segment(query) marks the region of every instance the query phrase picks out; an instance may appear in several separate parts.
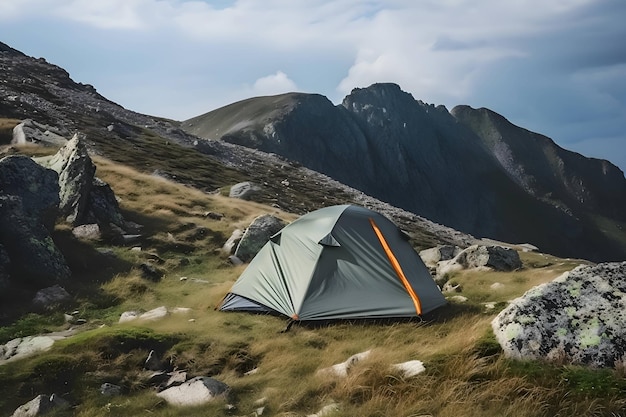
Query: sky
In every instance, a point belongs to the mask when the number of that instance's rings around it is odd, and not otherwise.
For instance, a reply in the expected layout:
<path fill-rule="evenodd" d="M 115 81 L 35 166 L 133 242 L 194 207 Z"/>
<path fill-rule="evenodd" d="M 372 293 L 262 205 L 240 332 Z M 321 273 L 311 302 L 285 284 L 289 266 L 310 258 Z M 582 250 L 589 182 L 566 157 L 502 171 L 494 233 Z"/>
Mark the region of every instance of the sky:
<path fill-rule="evenodd" d="M 626 172 L 626 0 L 195 0 L 0 0 L 0 41 L 31 56 L 40 57 L 67 70 L 75 81 L 93 85 L 102 95 L 128 109 L 182 121 L 244 98 L 295 91 L 322 94 L 338 105 L 353 88 L 363 88 L 377 82 L 394 82 L 419 100 L 451 109 L 458 104 L 489 108 L 519 126 L 550 137 L 563 148 L 588 156 L 609 160 Z"/>

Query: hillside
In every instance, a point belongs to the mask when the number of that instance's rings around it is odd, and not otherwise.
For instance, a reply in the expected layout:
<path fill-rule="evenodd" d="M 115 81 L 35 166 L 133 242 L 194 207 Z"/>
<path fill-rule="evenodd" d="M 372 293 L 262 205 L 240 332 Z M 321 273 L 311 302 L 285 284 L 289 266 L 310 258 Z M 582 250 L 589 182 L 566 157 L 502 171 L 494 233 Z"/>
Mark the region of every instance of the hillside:
<path fill-rule="evenodd" d="M 214 140 L 218 139 L 281 155 L 329 176 L 389 203 L 472 235 L 514 242 L 529 242 L 550 253 L 596 260 L 619 260 L 626 256 L 625 210 L 626 204 L 626 181 L 622 172 L 609 162 L 586 158 L 558 147 L 548 138 L 513 125 L 501 116 L 489 110 L 472 111 L 468 106 L 460 106 L 451 111 L 421 102 L 392 84 L 376 84 L 367 88 L 355 89 L 336 107 L 323 96 L 296 93 L 247 99 L 182 122 L 183 129 L 195 135 Z"/>

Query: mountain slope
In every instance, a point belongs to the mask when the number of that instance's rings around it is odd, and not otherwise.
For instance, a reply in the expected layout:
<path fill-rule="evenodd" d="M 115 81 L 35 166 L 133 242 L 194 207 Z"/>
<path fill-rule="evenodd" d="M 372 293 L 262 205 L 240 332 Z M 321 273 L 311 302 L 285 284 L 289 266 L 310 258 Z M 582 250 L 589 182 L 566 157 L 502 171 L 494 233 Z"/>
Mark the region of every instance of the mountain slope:
<path fill-rule="evenodd" d="M 336 107 L 323 96 L 297 93 L 244 100 L 183 122 L 181 127 L 197 136 L 231 142 L 278 154 L 301 163 L 382 200 L 435 221 L 474 235 L 516 242 L 530 242 L 549 252 L 562 256 L 583 257 L 595 260 L 615 260 L 626 258 L 626 237 L 623 231 L 626 182 L 621 171 L 607 161 L 591 160 L 559 148 L 548 138 L 527 131 L 527 136 L 543 140 L 518 140 L 523 151 L 516 152 L 517 167 L 524 166 L 527 174 L 517 175 L 515 169 L 503 162 L 502 147 L 517 148 L 493 137 L 481 135 L 480 121 L 473 122 L 464 106 L 451 113 L 442 106 L 435 107 L 417 100 L 394 84 L 375 84 L 367 88 L 355 89 Z M 507 130 L 496 135 L 518 137 L 520 129 L 498 117 Z"/>

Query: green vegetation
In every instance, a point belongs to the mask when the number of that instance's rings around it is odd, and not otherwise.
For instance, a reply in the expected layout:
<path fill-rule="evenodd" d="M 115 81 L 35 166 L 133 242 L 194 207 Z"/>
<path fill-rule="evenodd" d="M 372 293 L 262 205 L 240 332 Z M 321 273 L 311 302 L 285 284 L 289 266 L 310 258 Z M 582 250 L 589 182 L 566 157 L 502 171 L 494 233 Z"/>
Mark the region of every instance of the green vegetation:
<path fill-rule="evenodd" d="M 46 353 L 0 365 L 0 415 L 10 415 L 16 407 L 43 393 L 56 393 L 72 402 L 72 409 L 54 414 L 60 416 L 207 416 L 252 415 L 259 399 L 266 398 L 266 415 L 293 416 L 313 414 L 332 401 L 341 405 L 338 415 L 355 416 L 479 415 L 488 416 L 623 415 L 626 404 L 626 384 L 623 370 L 599 370 L 535 362 L 522 362 L 505 359 L 491 331 L 490 322 L 505 303 L 535 285 L 548 281 L 581 263 L 534 253 L 521 253 L 525 269 L 509 273 L 466 271 L 452 274 L 450 279 L 460 284 L 469 303 L 452 303 L 420 321 L 340 322 L 318 326 L 295 326 L 285 333 L 286 319 L 272 316 L 220 312 L 213 310 L 244 268 L 231 266 L 219 248 L 236 228 L 245 228 L 256 216 L 268 212 L 291 222 L 297 216 L 257 203 L 229 199 L 220 194 L 209 194 L 97 157 L 98 176 L 109 183 L 119 198 L 125 217 L 144 226 L 142 241 L 128 247 L 75 241 L 67 227 L 59 226 L 54 239 L 68 255 L 75 276 L 70 291 L 78 295 L 76 304 L 68 307 L 89 321 L 78 334 L 58 342 Z M 212 376 L 231 386 L 231 397 L 206 406 L 176 409 L 155 396 L 147 381 L 149 374 L 142 365 L 151 349 L 173 367 L 186 370 L 192 375 Z M 0 327 L 0 340 L 66 328 L 61 312 L 43 315 L 29 314 Z M 121 312 L 130 310 L 145 311 L 160 306 L 190 308 L 187 313 L 172 313 L 162 320 L 118 323 Z M 371 356 L 356 365 L 345 380 L 316 374 L 318 370 L 346 360 L 350 355 L 372 349 Z M 412 378 L 405 378 L 390 365 L 411 360 L 423 361 L 427 371 Z M 137 265 L 149 262 L 164 273 L 159 283 L 144 279 Z M 103 397 L 98 390 L 105 381 L 123 386 L 124 396 Z M 229 180 L 216 174 L 204 188 L 227 187 Z M 225 214 L 220 221 L 204 215 L 207 211 Z M 485 310 L 484 302 L 496 302 L 496 309 Z M 226 411 L 225 404 L 235 404 L 236 411 Z M 495 282 L 505 285 L 496 291 L 491 286 Z"/>

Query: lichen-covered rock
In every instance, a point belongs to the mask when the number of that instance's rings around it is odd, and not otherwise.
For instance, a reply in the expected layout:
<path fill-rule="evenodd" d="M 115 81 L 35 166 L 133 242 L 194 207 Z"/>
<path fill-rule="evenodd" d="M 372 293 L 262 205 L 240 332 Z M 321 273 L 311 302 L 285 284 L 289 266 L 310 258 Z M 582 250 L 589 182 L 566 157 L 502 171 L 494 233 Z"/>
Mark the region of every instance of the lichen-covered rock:
<path fill-rule="evenodd" d="M 452 259 L 461 252 L 461 248 L 457 246 L 451 245 L 441 245 L 436 247 L 431 248 L 420 251 L 419 254 L 421 258 L 427 267 L 431 268 L 435 268 L 437 266 L 438 262 Z"/>
<path fill-rule="evenodd" d="M 517 251 L 499 246 L 492 246 L 474 245 L 462 251 L 454 258 L 456 262 L 466 268 L 487 267 L 491 268 L 497 271 L 511 271 L 521 268 L 522 264 Z"/>
<path fill-rule="evenodd" d="M 18 278 L 20 284 L 39 286 L 49 286 L 65 281 L 72 275 L 63 255 L 56 246 L 48 231 L 41 223 L 37 223 L 27 217 L 27 213 L 24 209 L 21 198 L 16 196 L 6 196 L 0 195 L 0 242 L 4 247 L 11 261 L 12 281 L 17 282 Z"/>
<path fill-rule="evenodd" d="M 521 297 L 515 300 L 493 320 L 492 325 L 496 337 L 507 356 L 522 359 L 543 359 L 564 361 L 575 364 L 584 364 L 600 367 L 613 367 L 616 361 L 623 361 L 626 350 L 626 262 L 599 264 L 595 266 L 580 266 L 549 283 L 543 284 L 528 291 Z"/>
<path fill-rule="evenodd" d="M 29 224 L 43 223 L 47 228 L 51 229 L 58 213 L 59 201 L 59 193 L 58 176 L 53 170 L 47 169 L 39 165 L 30 158 L 25 156 L 14 155 L 0 159 L 0 195 L 16 196 L 21 199 L 22 209 Z"/>
<path fill-rule="evenodd" d="M 72 139 L 47 161 L 46 166 L 58 173 L 60 203 L 59 207 L 62 215 L 65 216 L 68 222 L 74 225 L 81 224 L 82 218 L 86 214 L 92 182 L 96 168 L 88 154 L 86 147 L 77 134 L 75 134 Z"/>
<path fill-rule="evenodd" d="M 26 119 L 13 128 L 11 144 L 17 144 L 34 143 L 38 144 L 60 146 L 64 145 L 68 141 L 63 137 L 63 133 L 55 127 L 50 126 L 39 123 L 31 119 Z"/>
<path fill-rule="evenodd" d="M 32 301 L 33 305 L 41 309 L 47 309 L 66 303 L 71 300 L 71 296 L 64 288 L 57 284 L 57 285 L 52 286 L 38 291 Z"/>
<path fill-rule="evenodd" d="M 269 240 L 271 236 L 272 236 L 281 230 L 285 225 L 283 221 L 276 217 L 268 214 L 257 217 L 253 222 L 252 222 L 245 232 L 238 245 L 234 255 L 244 262 L 249 262 Z"/>

